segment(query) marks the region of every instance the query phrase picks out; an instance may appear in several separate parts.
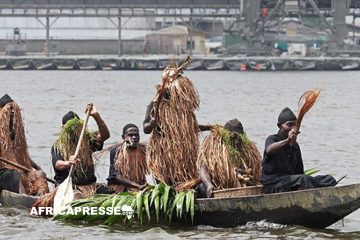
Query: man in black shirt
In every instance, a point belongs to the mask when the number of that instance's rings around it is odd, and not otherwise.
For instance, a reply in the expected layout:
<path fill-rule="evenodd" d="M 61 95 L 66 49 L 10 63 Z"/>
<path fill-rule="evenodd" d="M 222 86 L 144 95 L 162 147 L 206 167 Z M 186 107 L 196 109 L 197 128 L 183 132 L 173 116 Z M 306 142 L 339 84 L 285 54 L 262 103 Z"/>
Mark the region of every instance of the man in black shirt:
<path fill-rule="evenodd" d="M 63 126 L 59 137 L 51 149 L 53 167 L 55 172 L 55 179 L 57 184 L 62 183 L 67 177 L 71 166 L 75 164 L 73 180 L 76 189 L 77 189 L 85 196 L 93 194 L 95 189 L 96 177 L 94 173 L 94 166 L 92 158 L 92 153 L 96 151 L 102 150 L 104 141 L 110 137 L 109 131 L 105 123 L 100 116 L 96 109 L 92 104 L 88 104 L 86 111 L 90 111 L 90 116 L 92 116 L 98 125 L 98 132 L 91 133 L 87 131 L 85 134 L 84 139 L 79 152 L 78 158 L 74 159 L 74 155 L 77 144 L 78 138 L 81 132 L 82 124 L 77 114 L 71 111 L 63 116 L 62 121 Z"/>
<path fill-rule="evenodd" d="M 264 186 L 264 193 L 270 193 L 292 191 L 303 189 L 336 186 L 336 181 L 331 175 L 325 175 L 313 177 L 304 174 L 304 170 L 300 147 L 296 141 L 297 137 L 297 133 L 293 129 L 297 119 L 294 113 L 288 108 L 283 109 L 278 118 L 278 124 L 279 130 L 277 134 L 271 135 L 266 139 L 265 145 L 264 156 L 262 162 L 262 175 L 261 180 Z"/>

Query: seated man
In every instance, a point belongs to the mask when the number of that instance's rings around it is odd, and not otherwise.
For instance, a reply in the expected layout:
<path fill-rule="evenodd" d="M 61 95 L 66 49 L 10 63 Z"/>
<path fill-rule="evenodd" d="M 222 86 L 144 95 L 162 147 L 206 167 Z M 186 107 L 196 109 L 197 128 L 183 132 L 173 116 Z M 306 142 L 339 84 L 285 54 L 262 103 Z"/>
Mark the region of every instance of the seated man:
<path fill-rule="evenodd" d="M 18 193 L 25 193 L 29 195 L 34 195 L 41 196 L 49 191 L 45 173 L 41 169 L 31 158 L 28 151 L 28 146 L 26 140 L 24 126 L 19 105 L 8 95 L 6 94 L 0 98 L 0 157 L 5 160 L 24 167 L 30 170 L 29 172 L 25 172 L 14 167 L 14 165 L 0 161 L 0 190 L 4 189 L 10 191 Z"/>
<path fill-rule="evenodd" d="M 297 133 L 293 130 L 297 119 L 294 113 L 288 108 L 284 108 L 279 115 L 277 125 L 279 129 L 278 133 L 270 136 L 266 139 L 264 155 L 262 162 L 262 175 L 261 180 L 264 185 L 264 193 L 271 193 L 293 191 L 302 189 L 315 188 L 334 186 L 336 185 L 336 180 L 330 175 L 317 176 L 315 177 L 304 175 L 304 168 L 300 149 L 299 145 L 296 141 L 297 137 Z"/>
<path fill-rule="evenodd" d="M 96 181 L 97 179 L 94 172 L 94 165 L 92 157 L 92 153 L 96 151 L 102 150 L 104 141 L 110 137 L 109 131 L 105 123 L 96 109 L 92 104 L 88 104 L 86 111 L 90 111 L 90 116 L 92 116 L 98 125 L 98 131 L 91 133 L 93 132 L 86 131 L 77 159 L 74 158 L 75 151 L 77 144 L 83 125 L 83 121 L 79 119 L 78 115 L 71 111 L 64 115 L 62 119 L 62 127 L 58 138 L 52 147 L 51 151 L 53 168 L 54 166 L 56 185 L 60 184 L 67 178 L 71 165 L 74 164 L 73 181 L 76 190 L 80 192 L 82 196 L 88 197 L 96 193 Z"/>
<path fill-rule="evenodd" d="M 241 123 L 238 119 L 234 119 L 227 122 L 224 127 L 218 126 L 213 127 L 209 136 L 206 137 L 201 145 L 197 162 L 198 169 L 200 170 L 200 179 L 203 183 L 199 185 L 199 193 L 200 197 L 212 197 L 214 188 L 221 189 L 259 185 L 259 180 L 261 173 L 261 156 L 259 151 L 254 143 L 250 141 L 245 132 Z"/>
<path fill-rule="evenodd" d="M 145 145 L 140 143 L 139 128 L 135 125 L 130 123 L 124 126 L 123 131 L 122 137 L 123 141 L 113 147 L 110 151 L 110 165 L 108 181 L 108 188 L 116 192 L 122 192 L 128 189 L 135 191 L 143 190 L 146 186 L 146 180 L 145 175 L 149 173 L 146 161 Z"/>

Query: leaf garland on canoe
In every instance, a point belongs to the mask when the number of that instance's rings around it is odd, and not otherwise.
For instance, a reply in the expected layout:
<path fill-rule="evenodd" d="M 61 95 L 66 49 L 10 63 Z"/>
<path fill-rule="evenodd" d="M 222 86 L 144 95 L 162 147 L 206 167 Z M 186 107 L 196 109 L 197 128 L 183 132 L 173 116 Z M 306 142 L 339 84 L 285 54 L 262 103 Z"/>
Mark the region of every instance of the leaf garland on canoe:
<path fill-rule="evenodd" d="M 216 187 L 222 189 L 239 187 L 252 186 L 260 184 L 261 166 L 261 155 L 255 144 L 247 137 L 245 133 L 238 134 L 241 140 L 241 145 L 240 149 L 236 148 L 232 140 L 232 135 L 233 133 L 223 127 L 218 125 L 218 126 L 213 127 L 209 135 L 204 140 L 202 145 L 201 145 L 197 162 L 198 170 L 203 163 L 208 169 L 212 177 L 212 180 Z"/>
<path fill-rule="evenodd" d="M 161 216 L 170 222 L 172 219 L 175 212 L 178 219 L 183 218 L 188 219 L 190 216 L 192 223 L 195 212 L 195 190 L 189 190 L 185 192 L 176 193 L 175 189 L 167 185 L 161 183 L 154 186 L 150 186 L 144 190 L 139 192 L 122 192 L 114 195 L 100 194 L 89 198 L 76 200 L 70 203 L 69 208 L 65 210 L 60 214 L 54 217 L 54 220 L 63 221 L 86 221 L 90 222 L 95 221 L 101 221 L 108 225 L 112 225 L 116 223 L 126 223 L 131 222 L 133 218 L 128 219 L 124 211 L 128 211 L 128 205 L 133 210 L 141 224 L 143 223 L 144 214 L 149 223 L 155 214 L 156 222 L 159 222 Z M 96 215 L 89 215 L 81 211 L 76 213 L 74 207 L 80 207 L 81 209 L 94 207 L 98 209 L 101 207 L 105 210 L 104 214 L 99 213 Z M 124 209 L 122 214 L 116 214 L 114 210 L 110 215 L 106 209 L 109 208 L 113 209 L 115 208 Z"/>
<path fill-rule="evenodd" d="M 21 110 L 16 102 L 11 101 L 4 105 L 0 110 L 0 156 L 16 163 L 29 169 L 32 169 L 31 158 L 29 154 L 25 134 L 24 125 L 21 114 Z M 40 171 L 32 171 L 28 173 L 19 170 L 20 176 L 20 180 L 24 186 L 26 194 L 31 195 L 35 195 L 39 192 L 43 193 L 45 192 L 49 192 L 48 185 L 45 176 L 41 176 Z M 10 165 L 0 161 L 0 167 L 4 167 L 8 169 L 13 169 L 18 170 L 18 169 Z"/>
<path fill-rule="evenodd" d="M 155 116 L 159 127 L 154 129 L 147 144 L 147 152 L 146 157 L 148 165 L 151 171 L 159 181 L 175 187 L 197 177 L 196 162 L 199 145 L 199 129 L 197 120 L 194 111 L 198 109 L 200 102 L 197 90 L 190 79 L 182 75 L 182 71 L 175 64 L 166 68 L 163 72 L 163 84 L 166 90 L 166 95 L 161 92 L 162 88 L 158 88 L 157 95 L 154 100 L 154 105 L 159 107 L 155 111 Z M 156 131 L 160 128 L 160 132 Z"/>

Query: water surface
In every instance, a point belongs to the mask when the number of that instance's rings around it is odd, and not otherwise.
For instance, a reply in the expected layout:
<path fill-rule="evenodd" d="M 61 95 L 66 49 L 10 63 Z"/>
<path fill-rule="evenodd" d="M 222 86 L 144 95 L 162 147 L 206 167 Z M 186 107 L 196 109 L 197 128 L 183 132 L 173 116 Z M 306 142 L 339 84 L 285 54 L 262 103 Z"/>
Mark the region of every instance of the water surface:
<path fill-rule="evenodd" d="M 190 71 L 185 73 L 196 84 L 201 100 L 200 110 L 196 113 L 200 124 L 222 124 L 233 118 L 237 118 L 242 122 L 249 137 L 256 142 L 261 152 L 263 151 L 265 138 L 278 130 L 276 124 L 278 115 L 283 108 L 287 106 L 297 112 L 297 100 L 304 91 L 316 87 L 324 88 L 318 101 L 305 117 L 298 140 L 302 150 L 305 168 L 319 168 L 322 174 L 331 174 L 336 178 L 347 175 L 342 184 L 360 183 L 359 167 L 360 129 L 360 109 L 358 105 L 358 95 L 360 91 L 359 72 L 256 72 Z M 30 154 L 35 161 L 39 163 L 49 176 L 53 176 L 50 157 L 50 148 L 56 137 L 61 123 L 61 118 L 67 111 L 72 110 L 82 116 L 87 102 L 93 102 L 110 129 L 111 137 L 106 143 L 105 147 L 113 144 L 121 139 L 122 126 L 130 122 L 141 125 L 147 105 L 154 96 L 154 86 L 161 81 L 161 71 L 0 71 L 1 94 L 8 93 L 22 108 Z M 0 207 L 0 238 L 18 238 L 23 235 L 30 239 L 93 239 L 97 238 L 110 239 L 124 238 L 128 239 L 151 238 L 165 239 L 172 238 L 238 238 L 242 239 L 263 238 L 321 239 L 346 238 L 360 238 L 360 211 L 355 212 L 344 219 L 344 227 L 340 221 L 325 230 L 312 230 L 296 226 L 285 226 L 260 222 L 234 228 L 225 229 L 206 226 L 188 227 L 173 227 L 157 226 L 149 229 L 145 227 L 135 226 L 129 229 L 124 229 L 119 226 L 101 226 L 75 225 L 52 222 L 48 219 L 29 217 L 26 211 Z M 105 155 L 98 162 L 96 172 L 100 182 L 104 182 L 107 176 L 109 156 Z M 90 120 L 90 128 L 96 128 L 95 120 Z M 148 136 L 141 134 L 142 140 L 146 140 Z"/>

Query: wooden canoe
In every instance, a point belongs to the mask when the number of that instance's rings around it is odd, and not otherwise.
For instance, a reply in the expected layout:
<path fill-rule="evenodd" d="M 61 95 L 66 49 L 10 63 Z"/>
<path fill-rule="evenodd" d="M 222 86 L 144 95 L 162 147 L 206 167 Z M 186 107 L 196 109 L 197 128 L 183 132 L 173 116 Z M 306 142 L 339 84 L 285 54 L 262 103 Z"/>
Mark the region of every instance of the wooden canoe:
<path fill-rule="evenodd" d="M 196 199 L 194 225 L 210 225 L 216 227 L 232 227 L 245 224 L 248 222 L 254 222 L 264 220 L 268 222 L 290 225 L 300 225 L 312 228 L 325 228 L 340 220 L 360 207 L 360 184 L 342 186 L 304 190 L 292 192 L 241 197 L 211 198 L 213 199 Z M 3 190 L 0 195 L 0 202 L 2 206 L 30 208 L 36 197 L 20 194 L 18 194 Z M 191 224 L 190 220 L 186 222 Z"/>
<path fill-rule="evenodd" d="M 37 197 L 24 194 L 20 194 L 12 192 L 6 190 L 2 190 L 0 194 L 0 202 L 1 206 L 10 207 L 17 207 L 30 209 L 32 205 L 37 198 Z"/>
<path fill-rule="evenodd" d="M 304 190 L 299 191 L 273 194 L 257 195 L 253 196 L 209 199 L 197 199 L 196 211 L 194 220 L 196 225 L 209 225 L 217 227 L 233 227 L 239 225 L 243 225 L 251 221 L 258 221 L 265 220 L 269 222 L 290 225 L 300 225 L 312 228 L 325 228 L 340 220 L 360 207 L 360 184 L 354 184 L 352 185 Z"/>

